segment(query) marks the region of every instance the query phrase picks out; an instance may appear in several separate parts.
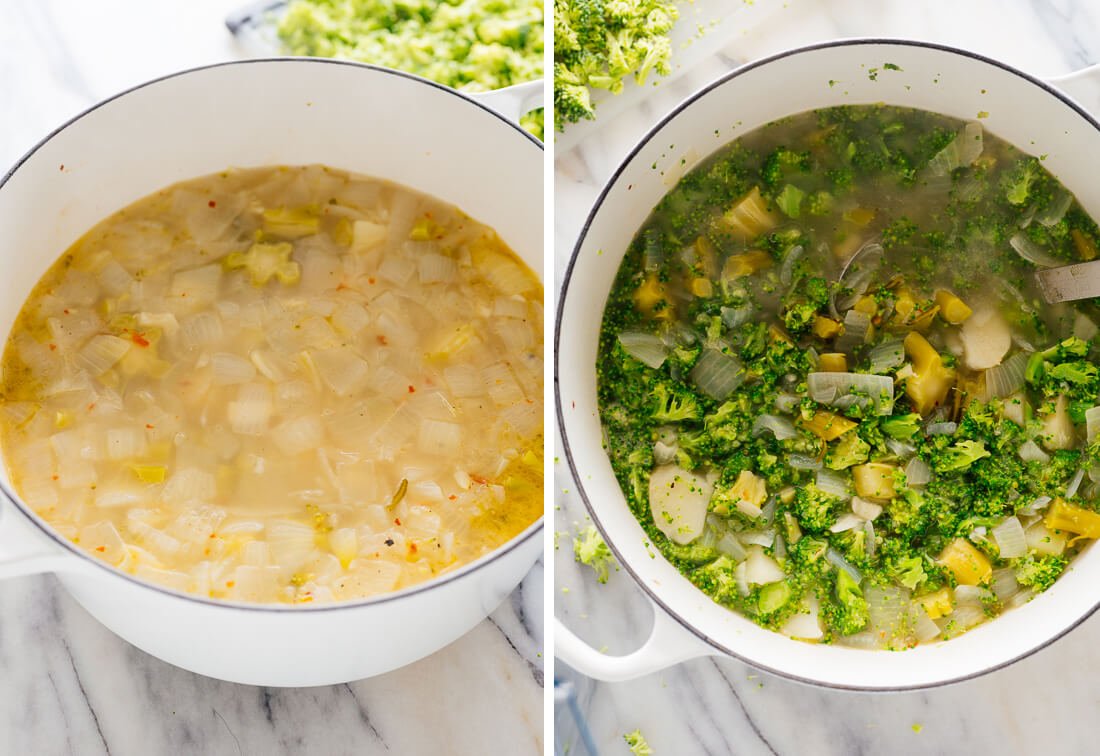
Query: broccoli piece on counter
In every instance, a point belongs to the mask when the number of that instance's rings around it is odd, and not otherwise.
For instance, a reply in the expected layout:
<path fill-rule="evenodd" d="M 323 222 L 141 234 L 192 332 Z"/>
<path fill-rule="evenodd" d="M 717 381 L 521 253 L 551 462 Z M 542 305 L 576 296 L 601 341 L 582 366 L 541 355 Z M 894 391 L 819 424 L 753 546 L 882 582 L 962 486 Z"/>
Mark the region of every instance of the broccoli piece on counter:
<path fill-rule="evenodd" d="M 608 581 L 610 568 L 614 563 L 614 558 L 608 546 L 594 525 L 590 525 L 574 537 L 573 545 L 575 560 L 592 568 L 596 573 L 598 582 L 603 584 Z"/>
<path fill-rule="evenodd" d="M 640 729 L 637 729 L 632 732 L 622 735 L 629 748 L 631 753 L 635 756 L 652 756 L 654 752 L 640 731 Z"/>

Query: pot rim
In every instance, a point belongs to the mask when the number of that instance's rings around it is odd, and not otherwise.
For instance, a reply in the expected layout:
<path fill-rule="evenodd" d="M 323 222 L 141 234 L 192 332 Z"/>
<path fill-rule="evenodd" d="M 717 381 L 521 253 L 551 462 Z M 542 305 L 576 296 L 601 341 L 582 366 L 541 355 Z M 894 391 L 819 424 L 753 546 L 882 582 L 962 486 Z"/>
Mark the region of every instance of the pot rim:
<path fill-rule="evenodd" d="M 48 538 L 65 549 L 67 553 L 103 571 L 107 576 L 124 579 L 138 587 L 208 607 L 262 613 L 289 614 L 315 614 L 360 608 L 387 603 L 428 591 L 463 578 L 514 551 L 543 530 L 545 512 L 522 531 L 487 554 L 452 571 L 407 588 L 357 600 L 334 602 L 330 604 L 262 604 L 210 598 L 179 591 L 137 578 L 88 554 L 61 536 L 34 512 L 27 507 L 6 480 L 0 480 L 0 490 L 15 507 Z M 523 136 L 541 151 L 545 150 L 544 144 L 516 123 L 469 95 L 434 81 L 412 74 L 371 64 L 324 58 L 283 56 L 273 56 L 246 60 L 226 61 L 187 68 L 157 77 L 123 90 L 90 106 L 52 130 L 25 153 L 0 178 L 0 191 L 27 161 L 56 136 L 102 107 L 127 95 L 168 80 L 216 69 L 271 64 L 347 66 L 401 78 L 445 92 L 491 115 Z M 0 516 L 0 527 L 4 526 Z"/>
<path fill-rule="evenodd" d="M 554 360 L 554 395 L 556 416 L 565 458 L 587 512 L 611 549 L 618 562 L 652 603 L 694 636 L 716 650 L 749 666 L 789 680 L 818 687 L 856 692 L 900 692 L 938 688 L 977 678 L 1009 666 L 1046 648 L 1081 625 L 1100 609 L 1100 599 L 1074 621 L 1031 648 L 1006 660 L 967 674 L 947 677 L 933 682 L 886 686 L 853 685 L 820 680 L 777 669 L 733 650 L 724 643 L 708 636 L 682 615 L 671 608 L 622 556 L 598 515 L 587 492 L 566 432 L 559 385 L 561 328 L 568 290 L 583 246 L 590 230 L 606 199 L 634 159 L 670 122 L 679 117 L 697 101 L 745 73 L 782 59 L 820 50 L 845 47 L 887 45 L 930 49 L 940 54 L 957 55 L 999 68 L 1039 88 L 1068 106 L 1100 133 L 1100 121 L 1065 94 L 1045 81 L 1003 62 L 976 52 L 948 45 L 911 39 L 882 37 L 860 37 L 832 40 L 791 48 L 744 64 L 716 78 L 682 100 L 641 137 L 604 184 L 580 230 L 564 274 L 555 315 Z"/>

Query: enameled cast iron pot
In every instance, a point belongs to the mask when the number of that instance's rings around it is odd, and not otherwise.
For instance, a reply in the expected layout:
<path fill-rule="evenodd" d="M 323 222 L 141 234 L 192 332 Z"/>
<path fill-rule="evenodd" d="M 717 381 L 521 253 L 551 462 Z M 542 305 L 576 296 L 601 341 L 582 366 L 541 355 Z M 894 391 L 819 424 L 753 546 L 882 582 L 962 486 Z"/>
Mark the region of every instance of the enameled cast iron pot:
<path fill-rule="evenodd" d="M 542 147 L 538 142 L 487 104 L 515 117 L 542 85 L 520 85 L 475 99 L 413 76 L 357 64 L 311 59 L 274 59 L 218 65 L 180 73 L 145 84 L 101 103 L 58 129 L 27 154 L 0 182 L 0 333 L 7 334 L 26 296 L 43 273 L 79 236 L 116 210 L 172 183 L 234 167 L 319 163 L 399 183 L 451 203 L 495 229 L 541 278 L 543 267 Z M 377 598 L 315 607 L 235 604 L 180 593 L 135 579 L 91 557 L 55 533 L 17 498 L 4 470 L 0 477 L 0 577 L 51 571 L 82 606 L 118 635 L 161 659 L 205 675 L 242 683 L 288 686 L 329 684 L 375 675 L 417 660 L 458 638 L 491 612 L 523 577 L 541 553 L 541 519 L 489 555 L 435 580 Z"/>
<path fill-rule="evenodd" d="M 902 653 L 869 651 L 799 642 L 766 630 L 713 602 L 660 556 L 652 559 L 643 530 L 628 509 L 601 444 L 595 373 L 598 331 L 606 298 L 629 241 L 656 204 L 685 172 L 729 141 L 778 118 L 832 105 L 884 103 L 923 109 L 970 121 L 980 116 L 985 129 L 1034 155 L 1046 155 L 1045 166 L 1061 179 L 1093 217 L 1100 217 L 1100 125 L 1081 103 L 1100 107 L 1100 66 L 1048 83 L 971 52 L 922 43 L 890 40 L 848 40 L 794 50 L 738 68 L 689 98 L 656 126 L 630 154 L 605 187 L 584 226 L 565 277 L 556 323 L 555 391 L 566 456 L 588 510 L 621 564 L 654 603 L 654 626 L 650 639 L 636 652 L 615 658 L 596 652 L 559 623 L 555 631 L 556 655 L 582 673 L 605 680 L 630 679 L 693 657 L 726 654 L 782 676 L 837 688 L 884 690 L 926 687 L 969 678 L 1008 665 L 1061 637 L 1092 614 L 1100 603 L 1100 552 L 1089 548 L 1052 588 L 1029 603 L 948 642 L 922 646 Z M 901 70 L 884 69 L 889 62 Z"/>

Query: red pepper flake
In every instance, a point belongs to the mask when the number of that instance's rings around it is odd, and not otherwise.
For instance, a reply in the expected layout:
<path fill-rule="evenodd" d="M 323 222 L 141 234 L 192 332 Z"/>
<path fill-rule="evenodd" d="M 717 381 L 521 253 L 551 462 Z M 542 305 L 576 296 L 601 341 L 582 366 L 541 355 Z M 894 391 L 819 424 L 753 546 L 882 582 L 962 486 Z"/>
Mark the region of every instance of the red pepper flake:
<path fill-rule="evenodd" d="M 384 346 L 388 345 L 388 341 L 386 337 L 383 335 L 378 335 L 377 338 L 378 343 Z"/>
<path fill-rule="evenodd" d="M 87 409 L 88 411 L 92 411 L 95 407 L 96 406 L 95 402 L 93 402 L 87 405 Z"/>
<path fill-rule="evenodd" d="M 144 426 L 148 429 L 154 429 L 155 426 L 152 424 L 148 424 L 148 423 Z"/>
<path fill-rule="evenodd" d="M 105 546 L 98 546 L 94 548 L 96 549 L 95 550 L 99 552 L 105 552 L 106 548 Z"/>
<path fill-rule="evenodd" d="M 368 279 L 368 283 L 371 284 L 375 284 L 376 281 L 374 277 L 369 277 Z"/>
<path fill-rule="evenodd" d="M 417 553 L 418 549 L 416 544 L 414 543 L 409 543 L 409 553 L 413 553 L 413 554 Z"/>
<path fill-rule="evenodd" d="M 401 522 L 399 518 L 395 518 L 394 521 L 395 524 L 399 526 L 401 525 Z"/>
<path fill-rule="evenodd" d="M 235 583 L 236 582 L 231 580 L 226 582 L 226 586 L 230 588 L 234 587 Z"/>
<path fill-rule="evenodd" d="M 134 331 L 131 336 L 132 341 L 139 346 L 146 347 L 150 346 L 150 342 L 146 339 L 142 333 Z"/>
<path fill-rule="evenodd" d="M 70 314 L 70 310 L 68 308 L 64 308 L 66 309 L 63 309 L 63 313 L 67 315 Z"/>
<path fill-rule="evenodd" d="M 408 393 L 415 393 L 415 389 L 413 385 L 409 385 L 408 388 Z"/>
<path fill-rule="evenodd" d="M 217 537 L 216 534 L 217 533 L 211 533 L 209 536 L 210 539 L 213 539 Z"/>
<path fill-rule="evenodd" d="M 58 345 L 51 343 L 48 346 L 51 351 L 56 351 Z"/>
<path fill-rule="evenodd" d="M 210 200 L 207 205 L 211 208 L 216 208 L 216 201 L 214 200 Z"/>
<path fill-rule="evenodd" d="M 56 481 L 59 480 L 59 475 L 55 474 L 53 475 L 52 476 L 52 480 Z"/>
<path fill-rule="evenodd" d="M 453 494 L 448 497 L 448 499 L 453 501 L 457 499 L 457 496 Z"/>

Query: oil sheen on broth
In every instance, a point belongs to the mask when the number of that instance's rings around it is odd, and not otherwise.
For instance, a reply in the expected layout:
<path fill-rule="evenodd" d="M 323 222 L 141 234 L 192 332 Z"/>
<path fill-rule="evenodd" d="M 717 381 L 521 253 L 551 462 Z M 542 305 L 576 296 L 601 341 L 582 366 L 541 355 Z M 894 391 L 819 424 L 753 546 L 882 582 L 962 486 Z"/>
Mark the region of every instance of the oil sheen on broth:
<path fill-rule="evenodd" d="M 1032 278 L 1036 268 L 1097 258 L 1098 228 L 1066 189 L 1033 158 L 971 124 L 926 112 L 882 106 L 853 106 L 806 113 L 760 128 L 724 148 L 687 175 L 657 206 L 628 249 L 604 311 L 598 359 L 598 390 L 607 450 L 629 505 L 660 552 L 713 600 L 789 637 L 869 648 L 900 648 L 950 638 L 1028 600 L 1054 583 L 1076 553 L 1100 535 L 1096 498 L 1100 476 L 1096 301 L 1050 306 L 1040 300 Z"/>
<path fill-rule="evenodd" d="M 116 213 L 79 239 L 39 281 L 13 327 L 3 358 L 2 433 L 10 479 L 25 502 L 65 537 L 104 561 L 143 579 L 204 596 L 244 601 L 309 603 L 360 598 L 416 584 L 487 553 L 537 520 L 542 508 L 542 289 L 537 278 L 492 231 L 450 206 L 394 184 L 313 166 L 234 170 L 177 184 Z"/>

